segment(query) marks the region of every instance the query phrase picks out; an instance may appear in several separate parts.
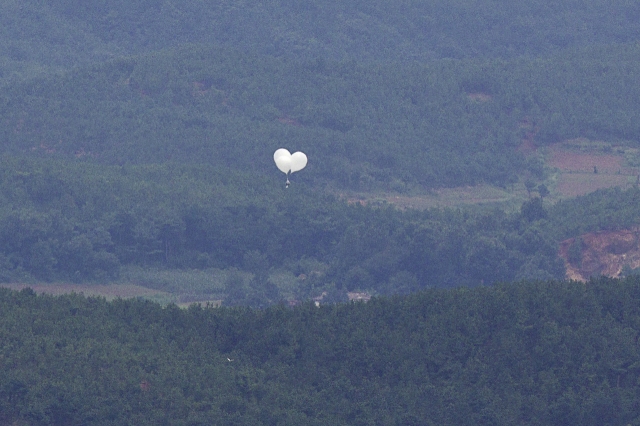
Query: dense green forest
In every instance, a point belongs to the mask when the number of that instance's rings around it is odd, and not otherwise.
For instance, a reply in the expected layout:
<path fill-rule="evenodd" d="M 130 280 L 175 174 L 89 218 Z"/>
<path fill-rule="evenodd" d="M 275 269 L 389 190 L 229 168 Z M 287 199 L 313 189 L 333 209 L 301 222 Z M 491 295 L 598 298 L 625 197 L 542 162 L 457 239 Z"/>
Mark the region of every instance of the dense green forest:
<path fill-rule="evenodd" d="M 523 175 L 541 178 L 541 164 L 516 150 L 524 134 L 534 129 L 537 143 L 545 144 L 571 137 L 588 137 L 635 145 L 638 138 L 637 112 L 638 36 L 639 7 L 633 3 L 592 1 L 585 3 L 536 1 L 521 5 L 493 1 L 421 2 L 315 2 L 303 7 L 284 0 L 252 5 L 227 0 L 209 6 L 197 1 L 115 1 L 90 2 L 29 0 L 4 2 L 0 16 L 0 69 L 5 86 L 0 93 L 2 150 L 81 156 L 109 164 L 195 161 L 240 168 L 266 168 L 274 146 L 296 146 L 309 152 L 314 160 L 307 174 L 309 182 L 366 190 L 384 187 L 404 192 L 415 188 L 488 183 L 505 186 L 523 179 Z"/>
<path fill-rule="evenodd" d="M 392 191 L 409 195 L 437 188 L 484 183 L 506 188 L 544 182 L 548 174 L 539 156 L 520 150 L 524 138 L 541 147 L 570 138 L 585 137 L 632 149 L 638 146 L 640 47 L 634 40 L 634 26 L 612 25 L 596 42 L 575 36 L 573 42 L 555 45 L 540 26 L 540 46 L 515 54 L 503 45 L 492 50 L 466 45 L 460 55 L 435 55 L 429 60 L 392 60 L 390 56 L 346 55 L 348 41 L 331 54 L 278 54 L 257 42 L 253 50 L 231 41 L 215 43 L 187 35 L 174 47 L 155 32 L 160 28 L 176 34 L 164 20 L 174 15 L 156 12 L 171 5 L 107 2 L 101 5 L 58 2 L 37 9 L 29 2 L 3 5 L 14 25 L 39 16 L 38 29 L 67 34 L 56 40 L 61 47 L 81 43 L 87 54 L 63 67 L 41 56 L 41 72 L 7 80 L 0 90 L 0 195 L 0 278 L 4 281 L 132 282 L 234 305 L 264 306 L 283 300 L 302 300 L 325 295 L 325 301 L 344 301 L 349 290 L 380 294 L 406 293 L 429 287 L 472 286 L 523 279 L 562 279 L 565 267 L 557 255 L 559 241 L 593 231 L 629 227 L 638 223 L 638 190 L 611 190 L 553 205 L 539 197 L 524 201 L 519 211 L 458 209 L 400 212 L 389 206 L 351 206 L 333 195 L 351 191 Z M 294 176 L 294 186 L 286 192 L 272 161 L 272 151 L 282 146 L 308 153 L 309 167 Z M 187 2 L 173 8 L 184 11 L 180 24 L 198 34 L 193 18 L 198 5 Z M 368 15 L 395 19 L 383 2 L 364 6 Z M 49 33 L 34 35 L 27 24 L 19 40 L 53 40 Z M 589 29 L 593 18 L 576 11 L 575 22 Z M 532 10 L 514 7 L 502 13 L 528 17 Z M 337 5 L 316 5 L 330 16 Z M 251 8 L 233 11 L 250 20 Z M 111 53 L 95 57 L 91 48 Z M 28 53 L 23 63 L 37 65 Z M 158 26 L 140 23 L 159 18 Z M 460 46 L 470 42 L 457 33 Z M 222 3 L 221 8 L 230 12 L 234 5 Z M 203 15 L 200 22 L 220 22 Z M 430 13 L 444 13 L 435 6 Z"/>
<path fill-rule="evenodd" d="M 366 303 L 315 306 L 311 303 L 293 308 L 275 306 L 262 310 L 192 307 L 187 310 L 140 300 L 106 300 L 79 296 L 37 296 L 29 289 L 17 292 L 0 289 L 0 369 L 0 423 L 31 425 L 201 424 L 248 425 L 487 425 L 623 425 L 640 423 L 639 390 L 640 281 L 635 277 L 621 281 L 602 278 L 585 283 L 546 281 L 452 290 L 429 290 L 402 297 L 376 298 Z"/>
<path fill-rule="evenodd" d="M 76 294 L 54 297 L 0 288 L 0 424 L 25 425 L 217 425 L 640 425 L 639 393 L 640 277 L 627 265 L 621 280 L 593 276 L 587 283 L 568 282 L 558 244 L 594 231 L 631 229 L 640 225 L 640 182 L 564 200 L 554 192 L 554 174 L 543 154 L 567 139 L 584 140 L 625 157 L 620 169 L 640 166 L 640 3 L 626 0 L 508 2 L 500 0 L 250 2 L 185 0 L 9 0 L 0 2 L 0 283 L 131 283 L 166 292 L 163 300 L 89 298 Z M 513 203 L 413 210 L 371 200 L 386 193 L 409 197 L 480 184 L 515 194 Z M 282 147 L 308 154 L 308 167 L 292 176 L 290 188 L 273 163 L 273 151 Z M 354 292 L 374 296 L 366 303 L 346 303 Z M 581 245 L 573 242 L 569 255 L 581 261 Z M 353 202 L 353 193 L 369 195 L 368 203 Z M 172 295 L 184 302 L 202 302 L 181 310 Z"/>
<path fill-rule="evenodd" d="M 503 0 L 409 1 L 359 1 L 343 2 L 332 0 L 315 1 L 302 4 L 289 0 L 272 0 L 254 3 L 235 0 L 221 0 L 212 4 L 197 0 L 108 0 L 85 2 L 74 0 L 6 0 L 0 6 L 0 79 L 19 79 L 39 73 L 65 69 L 80 63 L 105 60 L 110 57 L 162 49 L 186 43 L 199 43 L 267 54 L 271 56 L 302 58 L 353 59 L 360 61 L 425 61 L 448 58 L 539 56 L 561 49 L 588 45 L 636 42 L 640 37 L 640 6 L 632 1 L 589 0 L 585 2 L 537 0 L 515 3 Z"/>
<path fill-rule="evenodd" d="M 540 179 L 544 171 L 536 157 L 525 157 L 518 149 L 525 135 L 535 129 L 536 144 L 543 145 L 570 138 L 585 137 L 635 147 L 640 136 L 637 77 L 640 73 L 640 46 L 625 46 L 568 51 L 543 59 L 522 59 L 507 61 L 443 61 L 426 64 L 404 63 L 374 65 L 316 60 L 304 62 L 242 54 L 232 51 L 197 46 L 113 61 L 1 88 L 2 151 L 82 158 L 106 164 L 177 162 L 201 163 L 244 170 L 252 169 L 265 176 L 273 171 L 271 152 L 282 145 L 306 151 L 313 161 L 301 177 L 312 184 L 363 190 L 389 188 L 400 192 L 417 188 L 489 183 L 504 187 L 529 177 Z M 478 101 L 473 94 L 486 96 Z"/>

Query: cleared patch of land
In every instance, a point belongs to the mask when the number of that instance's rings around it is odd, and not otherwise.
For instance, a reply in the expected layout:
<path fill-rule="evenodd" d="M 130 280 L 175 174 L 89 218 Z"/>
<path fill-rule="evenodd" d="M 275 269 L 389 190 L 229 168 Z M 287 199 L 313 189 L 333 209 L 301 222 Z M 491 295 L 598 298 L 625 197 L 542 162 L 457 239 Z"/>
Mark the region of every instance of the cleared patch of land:
<path fill-rule="evenodd" d="M 616 278 L 622 276 L 625 270 L 631 271 L 640 268 L 640 227 L 617 231 L 603 231 L 585 234 L 577 238 L 571 238 L 560 243 L 559 255 L 565 263 L 568 279 L 587 281 L 590 277 L 602 275 Z"/>
<path fill-rule="evenodd" d="M 552 171 L 555 181 L 554 196 L 560 198 L 573 197 L 586 194 L 603 188 L 616 187 L 625 188 L 637 183 L 639 171 L 637 167 L 630 167 L 627 160 L 631 150 L 623 147 L 615 147 L 608 143 L 590 141 L 585 139 L 574 139 L 550 146 L 546 149 L 545 162 L 548 168 Z"/>
<path fill-rule="evenodd" d="M 29 287 L 39 294 L 43 294 L 60 295 L 70 293 L 75 293 L 82 294 L 88 297 L 103 297 L 108 300 L 112 300 L 118 298 L 131 298 L 140 297 L 154 299 L 170 298 L 172 296 L 168 293 L 156 290 L 137 285 L 129 284 L 116 284 L 104 285 L 61 283 L 28 284 L 0 283 L 0 287 L 9 288 L 15 290 L 21 290 Z"/>
<path fill-rule="evenodd" d="M 629 177 L 621 175 L 604 175 L 600 174 L 596 175 L 561 174 L 556 184 L 556 192 L 562 197 L 574 197 L 593 192 L 599 189 L 614 187 L 620 187 L 624 188 L 630 186 L 634 180 L 630 181 Z"/>
<path fill-rule="evenodd" d="M 31 288 L 38 294 L 47 294 L 55 296 L 74 293 L 83 295 L 87 297 L 103 297 L 109 301 L 120 298 L 124 299 L 131 298 L 141 298 L 155 301 L 164 304 L 174 303 L 181 308 L 187 308 L 194 304 L 204 307 L 209 306 L 217 307 L 221 306 L 222 300 L 218 299 L 196 300 L 190 300 L 186 301 L 183 299 L 191 299 L 194 297 L 178 294 L 174 294 L 138 285 L 130 284 L 85 284 L 63 283 L 43 283 L 35 284 L 13 283 L 0 283 L 0 287 L 9 288 L 17 291 L 27 288 Z"/>
<path fill-rule="evenodd" d="M 640 155 L 636 148 L 623 147 L 600 141 L 592 141 L 582 138 L 570 140 L 542 148 L 536 147 L 531 137 L 522 142 L 527 147 L 525 155 L 537 155 L 543 160 L 549 177 L 543 182 L 551 192 L 545 199 L 554 202 L 560 199 L 574 197 L 590 193 L 599 189 L 615 187 L 627 188 L 639 183 L 640 167 L 635 166 L 638 162 Z M 410 195 L 395 193 L 342 193 L 342 197 L 352 204 L 372 205 L 390 203 L 404 209 L 423 209 L 443 207 L 461 207 L 467 205 L 480 205 L 499 206 L 509 210 L 517 209 L 529 196 L 522 182 L 506 188 L 500 188 L 488 185 L 482 185 L 424 190 L 424 193 Z"/>
<path fill-rule="evenodd" d="M 440 188 L 421 195 L 409 195 L 388 193 L 380 194 L 370 199 L 366 199 L 365 196 L 350 199 L 351 202 L 359 200 L 364 204 L 380 202 L 390 203 L 404 209 L 408 208 L 413 209 L 424 209 L 442 207 L 456 207 L 464 205 L 493 204 L 503 204 L 524 196 L 524 188 L 520 190 L 513 189 L 509 190 L 486 185 L 479 185 L 475 186 L 470 186 L 451 188 Z"/>

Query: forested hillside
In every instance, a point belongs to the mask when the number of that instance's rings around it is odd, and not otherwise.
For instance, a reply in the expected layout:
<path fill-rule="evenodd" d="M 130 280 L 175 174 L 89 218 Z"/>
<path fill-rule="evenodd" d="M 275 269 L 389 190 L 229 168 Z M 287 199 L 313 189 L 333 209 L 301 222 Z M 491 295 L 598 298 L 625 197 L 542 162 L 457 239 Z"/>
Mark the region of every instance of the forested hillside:
<path fill-rule="evenodd" d="M 286 191 L 278 178 L 258 179 L 242 173 L 212 167 L 175 164 L 109 167 L 82 162 L 7 157 L 0 160 L 0 261 L 2 281 L 57 281 L 98 282 L 127 279 L 161 290 L 191 294 L 197 299 L 223 300 L 227 303 L 263 306 L 283 300 L 302 300 L 327 294 L 324 302 L 346 300 L 347 291 L 366 291 L 378 294 L 406 293 L 427 287 L 449 287 L 525 279 L 563 278 L 565 269 L 558 257 L 558 242 L 592 231 L 625 229 L 637 224 L 640 207 L 640 189 L 608 190 L 549 206 L 537 196 L 524 203 L 519 211 L 508 214 L 496 208 L 483 211 L 456 210 L 400 211 L 389 205 L 369 206 L 353 205 L 317 192 L 299 181 Z M 160 274 L 143 273 L 139 270 L 182 270 L 182 278 L 168 280 Z"/>
<path fill-rule="evenodd" d="M 587 198 L 551 205 L 542 190 L 521 201 L 521 209 L 398 211 L 389 206 L 352 206 L 331 194 L 385 191 L 411 195 L 463 185 L 486 184 L 524 192 L 554 184 L 542 160 L 545 147 L 570 138 L 586 138 L 626 152 L 629 164 L 639 165 L 639 84 L 638 6 L 627 2 L 552 3 L 541 1 L 519 5 L 501 2 L 314 2 L 304 7 L 283 1 L 256 4 L 155 1 L 49 2 L 4 2 L 0 14 L 2 71 L 0 93 L 0 189 L 4 202 L 0 208 L 0 273 L 3 281 L 111 281 L 123 279 L 161 288 L 178 288 L 230 304 L 265 305 L 314 297 L 329 301 L 345 300 L 347 290 L 380 294 L 405 293 L 428 287 L 472 286 L 512 280 L 562 278 L 565 269 L 558 255 L 558 241 L 587 232 L 637 225 L 638 189 L 604 191 Z M 279 146 L 306 152 L 310 163 L 286 192 L 271 155 Z M 161 278 L 164 272 L 182 277 L 179 283 Z"/>
<path fill-rule="evenodd" d="M 0 283 L 22 285 L 123 283 L 158 292 L 154 300 L 87 298 L 78 293 L 56 297 L 0 288 L 0 424 L 23 425 L 489 425 L 639 425 L 640 252 L 637 248 L 640 219 L 640 3 L 622 0 L 530 0 L 337 1 L 65 0 L 9 0 L 0 2 Z M 583 266 L 585 280 L 600 264 L 586 265 L 583 235 L 608 230 L 632 237 L 599 249 L 622 260 L 630 246 L 639 262 L 617 264 L 620 280 L 593 276 L 585 283 L 566 281 L 566 266 Z M 510 201 L 418 210 L 404 209 L 380 200 L 433 196 L 461 188 L 473 195 L 480 186 L 510 194 Z M 308 154 L 308 167 L 287 179 L 273 164 L 273 151 L 282 147 Z M 604 176 L 590 188 L 620 185 L 575 198 L 561 197 L 559 171 L 566 177 Z"/>
<path fill-rule="evenodd" d="M 263 176 L 274 172 L 271 156 L 276 147 L 287 146 L 307 152 L 311 159 L 308 171 L 298 176 L 312 184 L 363 190 L 385 188 L 400 191 L 485 182 L 501 186 L 543 176 L 542 167 L 535 157 L 526 157 L 518 149 L 527 133 L 535 132 L 535 143 L 542 145 L 580 136 L 636 147 L 640 132 L 636 116 L 640 115 L 640 95 L 635 76 L 640 75 L 640 47 L 628 46 L 570 51 L 546 59 L 503 61 L 447 61 L 428 64 L 402 63 L 373 66 L 348 62 L 313 61 L 301 62 L 241 54 L 231 51 L 192 46 L 174 51 L 113 61 L 56 76 L 32 80 L 0 89 L 3 151 L 80 158 L 105 164 L 130 164 L 172 162 L 199 163 L 253 171 Z"/>
<path fill-rule="evenodd" d="M 635 144 L 638 137 L 637 112 L 638 36 L 638 6 L 630 3 L 593 1 L 577 6 L 570 2 L 535 1 L 520 5 L 484 1 L 430 2 L 317 2 L 301 7 L 284 0 L 253 5 L 224 0 L 213 6 L 194 1 L 118 1 L 90 2 L 4 2 L 0 14 L 2 75 L 7 85 L 0 93 L 3 150 L 82 156 L 110 164 L 195 161 L 240 168 L 267 168 L 273 146 L 293 146 L 309 151 L 314 160 L 307 174 L 311 182 L 362 190 L 384 188 L 405 191 L 415 188 L 487 183 L 504 186 L 527 177 L 541 178 L 541 166 L 534 158 L 525 159 L 517 148 L 526 134 L 535 133 L 537 143 L 549 143 L 572 137 L 600 138 L 616 143 Z"/>
<path fill-rule="evenodd" d="M 107 302 L 75 295 L 58 297 L 36 296 L 30 289 L 18 293 L 0 289 L 0 369 L 0 422 L 7 424 L 52 425 L 97 424 L 134 424 L 337 425 L 383 424 L 388 425 L 564 425 L 572 423 L 597 426 L 639 423 L 638 394 L 640 313 L 640 280 L 632 278 L 622 281 L 602 279 L 587 282 L 525 282 L 472 289 L 431 290 L 404 297 L 373 299 L 369 302 L 316 307 L 310 303 L 291 309 L 280 305 L 263 310 L 191 307 L 187 310 L 136 300 Z"/>
<path fill-rule="evenodd" d="M 108 57 L 163 49 L 185 43 L 200 43 L 277 56 L 300 58 L 354 59 L 360 61 L 426 61 L 445 58 L 504 57 L 544 55 L 559 49 L 596 44 L 636 42 L 640 36 L 640 8 L 635 2 L 594 0 L 586 2 L 537 0 L 524 3 L 485 0 L 425 1 L 359 1 L 343 2 L 332 0 L 315 1 L 302 4 L 288 0 L 273 0 L 257 3 L 223 0 L 211 4 L 195 0 L 181 1 L 173 0 L 95 1 L 59 0 L 47 2 L 41 0 L 3 1 L 0 8 L 0 80 L 19 79 L 42 72 L 68 68 L 89 61 L 101 61 Z"/>

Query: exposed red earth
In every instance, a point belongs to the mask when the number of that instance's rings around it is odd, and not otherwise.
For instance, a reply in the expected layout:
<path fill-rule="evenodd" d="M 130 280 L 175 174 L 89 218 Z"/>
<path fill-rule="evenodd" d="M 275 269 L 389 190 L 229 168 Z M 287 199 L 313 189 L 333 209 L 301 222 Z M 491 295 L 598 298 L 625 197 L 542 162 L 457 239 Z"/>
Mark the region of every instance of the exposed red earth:
<path fill-rule="evenodd" d="M 640 227 L 628 230 L 614 231 L 603 231 L 580 236 L 580 250 L 572 257 L 570 253 L 572 245 L 576 244 L 576 237 L 564 241 L 560 244 L 559 255 L 564 260 L 567 273 L 567 278 L 580 281 L 587 281 L 589 277 L 603 275 L 616 278 L 620 276 L 624 268 L 635 269 L 640 267 Z"/>
<path fill-rule="evenodd" d="M 557 172 L 557 177 L 555 191 L 559 197 L 573 197 L 586 194 L 603 188 L 616 187 L 627 188 L 635 183 L 639 172 L 637 168 L 626 166 L 623 154 L 610 148 L 611 153 L 603 152 L 602 149 L 585 147 L 585 149 L 580 149 L 579 141 L 569 141 L 553 145 L 548 148 L 545 160 L 548 167 Z"/>
<path fill-rule="evenodd" d="M 554 145 L 549 148 L 546 158 L 546 164 L 557 171 L 555 191 L 560 197 L 573 197 L 609 187 L 629 187 L 637 183 L 639 169 L 625 165 L 624 150 L 604 145 L 604 149 L 600 149 L 581 146 L 581 139 Z M 560 245 L 559 256 L 564 260 L 568 279 L 587 281 L 589 277 L 602 275 L 612 277 L 619 277 L 625 268 L 634 269 L 640 267 L 640 227 L 627 230 L 594 232 L 578 237 L 581 245 L 574 248 L 574 252 L 570 255 L 570 249 L 576 242 L 576 238 L 565 240 Z"/>

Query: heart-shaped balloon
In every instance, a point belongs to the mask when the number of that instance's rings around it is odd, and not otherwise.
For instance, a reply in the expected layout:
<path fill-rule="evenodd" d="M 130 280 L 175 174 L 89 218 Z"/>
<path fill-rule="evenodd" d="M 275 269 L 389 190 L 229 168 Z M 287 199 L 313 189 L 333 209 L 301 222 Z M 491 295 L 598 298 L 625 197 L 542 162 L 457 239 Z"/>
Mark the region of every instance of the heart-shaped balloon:
<path fill-rule="evenodd" d="M 292 173 L 301 170 L 306 166 L 307 162 L 307 157 L 304 153 L 300 152 L 296 152 L 292 155 L 287 149 L 281 148 L 276 150 L 274 154 L 274 160 L 279 170 L 286 174 L 290 172 Z"/>
<path fill-rule="evenodd" d="M 307 156 L 302 152 L 296 152 L 291 155 L 291 173 L 301 170 L 306 166 L 307 162 Z"/>
<path fill-rule="evenodd" d="M 274 154 L 274 160 L 279 170 L 286 174 L 291 170 L 291 165 L 292 159 L 291 161 L 292 156 L 288 150 L 282 148 L 277 150 Z"/>

